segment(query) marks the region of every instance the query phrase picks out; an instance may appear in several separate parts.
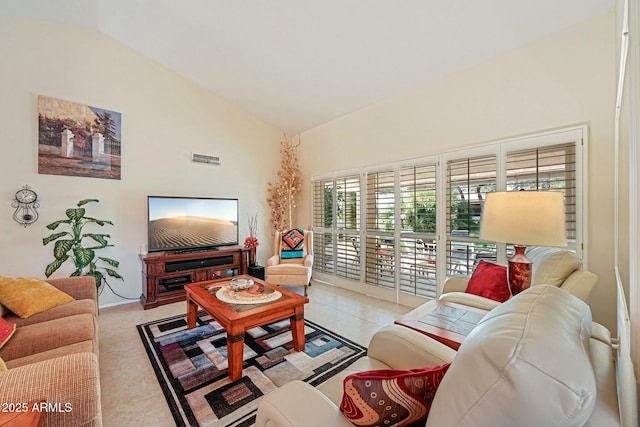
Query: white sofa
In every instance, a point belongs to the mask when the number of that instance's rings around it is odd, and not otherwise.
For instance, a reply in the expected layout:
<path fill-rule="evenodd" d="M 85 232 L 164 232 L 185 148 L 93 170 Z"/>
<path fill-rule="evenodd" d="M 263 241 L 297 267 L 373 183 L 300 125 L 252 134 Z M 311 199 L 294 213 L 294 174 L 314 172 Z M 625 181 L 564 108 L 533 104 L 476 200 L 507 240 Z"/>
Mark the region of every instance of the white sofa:
<path fill-rule="evenodd" d="M 546 247 L 532 247 L 527 252 L 527 257 L 533 262 L 531 286 L 543 285 L 552 285 L 560 287 L 576 296 L 582 300 L 587 301 L 598 279 L 597 275 L 589 271 L 582 270 L 582 261 L 572 252 L 558 248 Z M 459 275 L 449 277 L 444 282 L 442 291 L 439 299 L 487 310 L 491 310 L 501 303 L 481 296 L 465 293 L 470 277 Z"/>
<path fill-rule="evenodd" d="M 558 287 L 541 285 L 530 288 L 492 310 L 467 337 L 457 352 L 413 330 L 395 325 L 385 327 L 375 334 L 369 345 L 368 355 L 351 365 L 346 371 L 315 388 L 301 381 L 293 381 L 266 395 L 259 404 L 256 427 L 330 426 L 347 427 L 352 425 L 338 409 L 341 400 L 343 377 L 351 373 L 374 369 L 409 369 L 452 362 L 437 391 L 426 423 L 426 427 L 448 427 L 461 426 L 478 427 L 551 426 L 628 427 L 637 426 L 637 412 L 634 380 L 616 378 L 616 348 L 607 329 L 591 320 L 590 308 L 583 301 Z M 629 376 L 630 357 L 628 353 L 622 356 L 625 375 Z M 619 411 L 618 402 L 628 406 Z"/>

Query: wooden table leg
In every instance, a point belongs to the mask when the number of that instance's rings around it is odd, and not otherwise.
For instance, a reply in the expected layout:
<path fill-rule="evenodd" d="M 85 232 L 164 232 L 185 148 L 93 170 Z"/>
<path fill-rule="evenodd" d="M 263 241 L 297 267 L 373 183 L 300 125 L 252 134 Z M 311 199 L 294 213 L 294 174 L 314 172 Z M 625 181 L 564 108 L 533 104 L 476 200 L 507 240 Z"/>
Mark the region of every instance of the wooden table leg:
<path fill-rule="evenodd" d="M 187 325 L 188 329 L 192 329 L 195 328 L 197 319 L 197 304 L 192 301 L 191 299 L 187 298 Z"/>
<path fill-rule="evenodd" d="M 233 335 L 228 332 L 227 335 L 227 342 L 228 374 L 231 381 L 235 381 L 241 378 L 243 369 L 244 338 L 244 331 Z"/>
<path fill-rule="evenodd" d="M 293 346 L 296 351 L 303 351 L 305 347 L 304 320 L 304 314 L 303 307 L 301 307 L 300 310 L 296 309 L 296 314 L 290 318 L 290 322 L 293 339 Z"/>

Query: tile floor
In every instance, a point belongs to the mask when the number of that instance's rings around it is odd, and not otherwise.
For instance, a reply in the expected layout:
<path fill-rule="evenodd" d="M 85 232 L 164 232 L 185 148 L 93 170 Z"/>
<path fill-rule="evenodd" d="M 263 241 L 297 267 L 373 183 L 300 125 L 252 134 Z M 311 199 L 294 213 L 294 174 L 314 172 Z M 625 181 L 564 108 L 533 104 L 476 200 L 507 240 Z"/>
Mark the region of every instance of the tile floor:
<path fill-rule="evenodd" d="M 103 423 L 105 427 L 123 427 L 127 426 L 146 427 L 176 426 L 174 422 L 138 334 L 135 325 L 186 312 L 186 302 L 181 302 L 146 310 L 137 302 L 101 309 L 99 317 L 99 338 Z M 411 308 L 372 298 L 340 288 L 315 282 L 308 290 L 309 302 L 305 307 L 305 317 L 358 343 L 366 346 L 374 332 L 411 310 Z M 290 288 L 300 292 L 303 288 Z"/>

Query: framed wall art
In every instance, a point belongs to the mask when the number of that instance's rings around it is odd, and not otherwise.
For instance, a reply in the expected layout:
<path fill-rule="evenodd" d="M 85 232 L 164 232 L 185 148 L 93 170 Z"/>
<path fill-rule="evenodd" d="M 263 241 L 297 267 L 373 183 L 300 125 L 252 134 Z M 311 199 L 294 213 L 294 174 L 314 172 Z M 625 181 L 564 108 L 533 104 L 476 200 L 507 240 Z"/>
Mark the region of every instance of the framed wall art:
<path fill-rule="evenodd" d="M 42 96 L 38 96 L 38 173 L 45 174 L 90 177 L 121 180 L 121 113 L 69 101 Z"/>

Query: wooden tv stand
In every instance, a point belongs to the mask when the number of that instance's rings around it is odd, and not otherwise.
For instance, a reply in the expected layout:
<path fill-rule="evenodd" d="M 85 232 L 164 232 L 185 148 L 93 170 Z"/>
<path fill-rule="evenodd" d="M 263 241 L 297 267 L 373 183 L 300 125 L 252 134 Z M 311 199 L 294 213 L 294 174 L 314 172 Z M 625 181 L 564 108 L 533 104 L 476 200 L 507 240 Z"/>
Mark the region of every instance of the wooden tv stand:
<path fill-rule="evenodd" d="M 185 300 L 186 296 L 184 288 L 185 284 L 244 274 L 247 274 L 248 258 L 249 249 L 239 246 L 231 246 L 213 250 L 187 253 L 163 252 L 155 252 L 140 256 L 142 264 L 142 292 L 140 301 L 145 310 L 162 305 Z"/>

